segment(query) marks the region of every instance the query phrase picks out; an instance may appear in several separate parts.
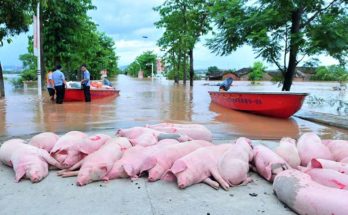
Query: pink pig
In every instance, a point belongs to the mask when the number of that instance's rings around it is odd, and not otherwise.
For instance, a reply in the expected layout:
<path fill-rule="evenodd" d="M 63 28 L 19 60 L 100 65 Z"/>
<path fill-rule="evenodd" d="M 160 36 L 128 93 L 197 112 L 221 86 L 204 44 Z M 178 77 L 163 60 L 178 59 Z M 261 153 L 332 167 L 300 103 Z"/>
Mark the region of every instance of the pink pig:
<path fill-rule="evenodd" d="M 130 148 L 125 151 L 121 159 L 115 162 L 111 170 L 104 178 L 104 180 L 110 180 L 120 178 L 127 178 L 130 175 L 135 178 L 137 178 L 136 174 L 138 173 L 140 167 L 137 167 L 137 170 L 133 171 L 131 164 L 142 165 L 142 159 L 144 158 L 143 151 L 146 147 L 145 147 L 141 145 L 137 145 L 135 146 Z M 160 141 L 157 145 L 151 146 L 153 147 L 155 146 L 160 148 L 162 144 L 166 145 L 167 143 L 171 144 L 172 143 L 177 143 L 177 141 L 175 140 L 168 139 Z M 128 171 L 129 175 L 127 173 L 125 170 L 124 166 L 128 167 Z"/>
<path fill-rule="evenodd" d="M 329 160 L 319 159 L 312 159 L 310 163 L 308 163 L 308 165 L 309 166 L 300 168 L 302 172 L 303 170 L 304 172 L 309 171 L 307 170 L 315 168 L 326 169 L 331 169 L 343 174 L 348 174 L 348 165 L 347 163 L 337 162 Z"/>
<path fill-rule="evenodd" d="M 1 145 L 0 150 L 0 161 L 6 165 L 12 167 L 11 158 L 14 153 L 17 149 L 17 148 L 26 143 L 25 140 L 21 139 L 13 139 L 6 141 Z"/>
<path fill-rule="evenodd" d="M 65 135 L 60 138 L 53 149 L 52 149 L 51 153 L 65 168 L 69 168 L 81 160 L 87 155 L 97 150 L 107 141 L 112 138 L 110 136 L 102 134 L 98 134 L 88 137 L 82 138 L 77 135 Z"/>
<path fill-rule="evenodd" d="M 159 123 L 161 124 L 151 125 L 147 125 L 146 127 L 154 129 L 160 131 L 170 133 L 186 134 L 186 135 L 195 140 L 201 140 L 212 141 L 212 135 L 211 131 L 206 128 L 205 126 L 197 124 L 183 124 L 163 123 Z"/>
<path fill-rule="evenodd" d="M 67 133 L 64 135 L 69 136 L 73 136 L 83 138 L 89 137 L 88 136 L 86 133 L 78 131 L 71 131 Z"/>
<path fill-rule="evenodd" d="M 127 138 L 119 137 L 118 138 L 110 139 L 102 146 L 96 151 L 90 154 L 73 166 L 68 170 L 74 170 L 80 167 L 82 168 L 78 171 L 61 171 L 57 174 L 64 177 L 77 176 L 77 185 L 81 186 L 85 185 L 94 181 L 104 180 L 106 175 L 110 172 L 115 162 L 120 159 L 122 155 L 124 150 L 131 147 L 131 145 Z"/>
<path fill-rule="evenodd" d="M 249 162 L 253 159 L 253 155 L 251 143 L 251 140 L 243 137 L 237 138 L 236 144 L 232 144 L 228 151 L 226 151 L 220 159 L 218 165 L 218 170 L 222 177 L 229 185 L 231 187 L 241 184 L 245 185 L 253 180 L 248 177 L 249 167 Z"/>
<path fill-rule="evenodd" d="M 133 158 L 137 157 L 139 154 L 144 148 L 144 146 L 138 145 L 135 146 L 130 148 L 125 151 L 121 159 L 115 162 L 112 168 L 104 178 L 104 180 L 110 180 L 118 178 L 124 178 L 128 177 L 127 173 L 125 171 L 123 166 L 125 163 L 129 163 L 133 161 Z"/>
<path fill-rule="evenodd" d="M 48 175 L 48 163 L 55 166 L 59 168 L 61 167 L 59 163 L 50 156 L 47 151 L 43 150 L 31 145 L 25 144 L 23 140 L 17 139 L 7 141 L 1 146 L 0 151 L 0 157 L 1 161 L 10 166 L 13 166 L 16 176 L 16 182 L 18 182 L 24 177 L 28 178 L 34 183 L 39 182 Z"/>
<path fill-rule="evenodd" d="M 301 162 L 298 151 L 297 152 L 296 142 L 294 139 L 287 137 L 285 137 L 280 140 L 280 144 L 275 150 L 275 152 L 287 162 L 292 168 L 297 168 L 299 165 L 300 167 Z"/>
<path fill-rule="evenodd" d="M 60 137 L 50 152 L 50 153 L 58 162 L 63 163 L 67 157 L 73 157 L 81 155 L 77 152 L 77 145 L 84 141 L 82 140 L 88 136 L 84 133 L 77 131 L 71 131 Z M 78 161 L 79 160 L 83 158 L 78 157 Z"/>
<path fill-rule="evenodd" d="M 48 152 L 50 152 L 58 140 L 59 138 L 59 136 L 52 132 L 43 132 L 31 138 L 31 141 L 30 139 L 29 144 L 45 150 Z"/>
<path fill-rule="evenodd" d="M 219 187 L 219 183 L 226 191 L 229 187 L 228 183 L 222 178 L 219 172 L 217 167 L 218 163 L 218 159 L 231 147 L 231 144 L 223 144 L 219 145 L 204 147 L 200 148 L 189 154 L 175 161 L 172 167 L 163 175 L 162 179 L 170 181 L 177 179 L 178 187 L 182 189 L 189 186 L 194 184 L 203 182 L 207 184 L 216 189 L 220 188 Z M 216 181 L 210 179 L 211 175 Z"/>
<path fill-rule="evenodd" d="M 273 189 L 278 199 L 284 203 L 298 214 L 303 215 L 346 215 L 348 210 L 348 206 L 347 202 L 348 196 L 348 191 L 324 186 L 313 181 L 310 176 L 306 174 L 296 170 L 287 170 L 278 174 L 275 179 L 273 185 Z"/>
<path fill-rule="evenodd" d="M 301 160 L 301 164 L 302 166 L 306 166 L 313 158 L 318 158 L 330 160 L 334 160 L 333 159 L 332 155 L 329 149 L 323 144 L 322 143 L 320 138 L 316 134 L 309 132 L 311 133 L 306 133 L 301 136 L 298 140 L 297 145 L 298 152 Z"/>
<path fill-rule="evenodd" d="M 348 190 L 348 175 L 340 173 L 337 171 L 330 169 L 323 169 L 313 168 L 315 169 L 310 169 L 307 171 L 305 173 L 311 176 L 312 180 L 316 181 L 318 183 L 323 185 L 340 189 L 344 189 Z"/>
<path fill-rule="evenodd" d="M 158 149 L 163 147 L 164 145 L 168 144 L 179 143 L 175 140 L 170 139 L 166 139 L 158 142 L 158 144 L 156 145 L 145 147 L 141 145 L 137 145 L 126 150 L 120 160 L 116 161 L 111 170 L 105 177 L 104 179 L 106 180 L 110 180 L 118 178 L 126 178 L 130 176 L 134 179 L 138 178 L 137 173 L 138 175 L 143 167 L 144 161 L 147 157 L 147 156 L 151 155 L 151 149 L 154 149 L 155 152 Z M 145 148 L 150 148 L 146 150 L 148 154 L 144 153 Z M 128 174 L 126 171 L 127 168 Z"/>
<path fill-rule="evenodd" d="M 117 131 L 117 135 L 122 137 L 126 137 L 129 139 L 133 146 L 137 145 L 148 146 L 157 144 L 158 141 L 165 139 L 175 139 L 181 142 L 187 141 L 191 139 L 187 136 L 185 135 L 175 134 L 171 134 L 165 133 L 148 128 L 142 127 L 132 127 L 134 128 L 124 129 L 120 129 Z"/>
<path fill-rule="evenodd" d="M 127 162 L 123 162 L 123 167 L 128 176 L 129 176 L 133 179 L 136 179 L 140 173 L 149 169 L 147 166 L 150 163 L 145 162 L 149 157 L 158 152 L 162 149 L 166 148 L 171 145 L 175 145 L 179 143 L 177 140 L 170 139 L 166 139 L 161 141 L 156 145 L 146 147 L 141 150 L 138 151 L 138 154 L 132 156 L 135 156 L 131 159 L 133 160 Z"/>
<path fill-rule="evenodd" d="M 254 155 L 253 166 L 253 170 L 260 174 L 263 177 L 267 180 L 272 182 L 275 176 L 281 172 L 290 168 L 286 161 L 270 149 L 262 145 L 258 145 L 254 147 L 253 151 Z"/>
<path fill-rule="evenodd" d="M 158 151 L 149 157 L 144 161 L 146 167 L 141 171 L 145 171 L 149 170 L 149 174 L 148 181 L 155 181 L 159 180 L 164 173 L 171 167 L 176 160 L 194 151 L 199 148 L 207 146 L 212 146 L 212 143 L 204 140 L 194 140 L 185 142 L 168 146 L 169 147 L 162 148 Z"/>
<path fill-rule="evenodd" d="M 334 160 L 339 162 L 345 159 L 348 159 L 348 141 L 342 140 L 323 140 L 322 143 L 328 147 L 333 156 Z"/>

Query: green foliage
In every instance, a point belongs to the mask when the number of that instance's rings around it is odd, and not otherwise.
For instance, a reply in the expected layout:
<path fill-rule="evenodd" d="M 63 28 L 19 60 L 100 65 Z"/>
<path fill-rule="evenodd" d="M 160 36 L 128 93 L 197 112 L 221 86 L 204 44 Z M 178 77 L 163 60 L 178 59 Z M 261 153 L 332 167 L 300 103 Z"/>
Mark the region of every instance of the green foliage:
<path fill-rule="evenodd" d="M 180 74 L 188 63 L 187 56 L 190 50 L 192 51 L 195 45 L 199 41 L 199 37 L 204 34 L 210 29 L 209 22 L 209 17 L 207 9 L 205 5 L 208 3 L 208 0 L 166 0 L 163 4 L 158 7 L 154 8 L 154 10 L 159 12 L 161 19 L 157 22 L 155 24 L 157 28 L 162 28 L 165 30 L 162 36 L 158 41 L 158 44 L 165 53 L 164 58 L 167 66 L 172 67 L 171 73 L 176 70 Z M 184 75 L 179 75 L 179 77 L 184 77 Z M 194 68 L 192 64 L 190 68 Z"/>
<path fill-rule="evenodd" d="M 155 54 L 151 51 L 147 51 L 137 57 L 136 60 L 129 65 L 126 71 L 128 75 L 130 75 L 134 77 L 137 77 L 140 70 L 143 70 L 144 72 L 144 77 L 148 77 L 151 76 L 152 70 L 151 65 L 152 63 L 153 67 L 154 76 L 156 72 L 154 71 L 157 71 L 156 66 L 157 55 Z"/>
<path fill-rule="evenodd" d="M 0 3 L 0 46 L 2 46 L 4 38 L 9 37 L 28 31 L 28 27 L 32 20 L 31 19 L 34 9 L 36 5 L 37 1 L 25 0 L 1 0 Z M 11 42 L 11 38 L 7 38 L 7 42 Z"/>
<path fill-rule="evenodd" d="M 17 81 L 19 82 L 20 80 L 25 81 L 37 80 L 37 58 L 38 57 L 34 56 L 33 42 L 33 36 L 29 36 L 28 39 L 28 53 L 26 54 L 20 55 L 19 59 L 22 61 L 24 69 L 22 73 L 20 73 L 20 75 L 21 79 Z"/>
<path fill-rule="evenodd" d="M 91 74 L 91 79 L 100 79 L 100 70 L 107 69 L 110 76 L 114 75 L 118 73 L 117 62 L 118 58 L 115 53 L 114 43 L 113 39 L 107 36 L 103 33 L 98 32 L 96 24 L 87 15 L 87 11 L 96 8 L 92 5 L 91 0 L 62 0 L 60 1 L 51 1 L 42 7 L 42 12 L 41 16 L 43 21 L 42 35 L 43 39 L 43 46 L 45 66 L 47 70 L 51 70 L 58 64 L 62 65 L 62 70 L 68 80 L 72 80 L 79 79 L 81 75 L 80 68 L 81 64 L 86 64 Z M 36 66 L 37 63 L 34 59 L 32 48 L 32 40 L 28 39 L 28 54 L 20 56 L 25 67 L 29 60 L 29 68 L 33 68 L 32 62 Z"/>
<path fill-rule="evenodd" d="M 37 74 L 36 70 L 32 70 L 28 69 L 29 70 L 25 70 L 20 74 L 20 78 L 21 77 L 23 81 L 32 81 L 37 80 Z"/>
<path fill-rule="evenodd" d="M 216 75 L 221 73 L 222 72 L 218 67 L 214 66 L 209 66 L 211 67 L 208 67 L 207 75 Z"/>
<path fill-rule="evenodd" d="M 252 84 L 255 84 L 257 80 L 258 81 L 262 80 L 263 76 L 265 72 L 266 67 L 261 63 L 263 62 L 255 62 L 253 65 L 253 66 L 250 73 L 249 72 L 248 80 L 250 80 Z"/>
<path fill-rule="evenodd" d="M 324 67 L 324 66 L 316 68 L 316 73 L 311 78 L 311 80 L 320 81 L 333 81 L 344 82 L 348 81 L 348 72 L 344 67 L 340 66 L 332 65 L 333 66 Z"/>
<path fill-rule="evenodd" d="M 9 44 L 13 40 L 9 37 L 28 31 L 28 26 L 31 22 L 31 18 L 33 14 L 34 9 L 37 3 L 37 0 L 1 0 L 0 3 L 0 48 L 3 44 L 3 40 L 6 39 Z M 5 93 L 3 79 L 2 69 L 0 69 L 0 97 L 5 96 Z M 0 66 L 1 68 L 1 63 Z"/>
<path fill-rule="evenodd" d="M 183 70 L 177 71 L 173 70 L 169 70 L 171 71 L 167 72 L 166 77 L 169 80 L 175 80 L 175 77 L 178 77 L 179 80 L 183 80 L 184 74 Z M 195 74 L 194 75 L 193 79 L 195 80 L 199 80 L 199 75 Z M 188 74 L 187 75 L 188 77 Z"/>
<path fill-rule="evenodd" d="M 23 88 L 24 85 L 23 80 L 22 78 L 18 78 L 14 79 L 11 79 L 10 82 L 16 89 Z"/>
<path fill-rule="evenodd" d="M 260 0 L 256 1 L 246 0 L 233 0 L 229 1 L 215 0 L 211 0 L 211 4 L 208 7 L 212 17 L 217 27 L 218 31 L 214 33 L 215 37 L 208 41 L 209 48 L 218 54 L 225 55 L 229 54 L 245 44 L 252 46 L 255 51 L 268 62 L 274 64 L 285 74 L 284 79 L 285 90 L 289 90 L 292 82 L 292 77 L 295 72 L 295 68 L 301 60 L 298 60 L 298 55 L 313 55 L 325 52 L 339 60 L 343 65 L 348 55 L 348 31 L 347 0 L 332 0 L 328 1 L 316 0 L 299 0 L 291 1 L 281 0 L 277 1 L 271 0 Z"/>

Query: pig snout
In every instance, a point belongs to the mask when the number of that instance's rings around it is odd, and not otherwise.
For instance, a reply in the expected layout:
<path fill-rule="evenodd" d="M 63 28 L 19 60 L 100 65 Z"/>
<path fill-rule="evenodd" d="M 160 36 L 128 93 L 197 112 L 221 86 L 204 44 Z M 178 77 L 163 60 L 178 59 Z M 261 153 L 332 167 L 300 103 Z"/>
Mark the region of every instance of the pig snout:
<path fill-rule="evenodd" d="M 27 172 L 27 178 L 29 178 L 32 183 L 36 183 L 40 182 L 43 178 L 44 177 L 42 172 L 41 172 L 37 170 L 35 171 L 31 171 Z"/>
<path fill-rule="evenodd" d="M 148 179 L 151 183 L 152 182 L 159 180 L 164 172 L 164 169 L 162 168 L 158 165 L 149 171 L 149 175 Z"/>
<path fill-rule="evenodd" d="M 181 175 L 177 176 L 177 182 L 178 186 L 180 189 L 184 189 L 186 187 L 192 185 L 189 183 L 190 179 L 185 176 L 186 175 L 180 174 Z"/>

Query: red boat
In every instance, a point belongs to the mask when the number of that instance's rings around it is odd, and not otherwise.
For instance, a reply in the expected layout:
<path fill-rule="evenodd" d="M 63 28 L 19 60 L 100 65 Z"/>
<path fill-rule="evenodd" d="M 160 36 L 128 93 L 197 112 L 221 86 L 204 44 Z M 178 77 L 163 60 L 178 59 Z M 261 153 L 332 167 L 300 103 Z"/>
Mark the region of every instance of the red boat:
<path fill-rule="evenodd" d="M 288 118 L 298 111 L 301 107 L 303 103 L 304 99 L 308 94 L 306 93 L 279 92 L 217 92 L 209 91 L 209 93 L 213 102 L 230 109 L 242 111 L 249 112 L 256 114 L 270 116 L 280 118 Z"/>
<path fill-rule="evenodd" d="M 119 90 L 113 89 L 92 89 L 90 90 L 91 96 L 91 100 L 100 99 L 107 97 L 118 96 L 119 94 Z M 82 89 L 75 89 L 67 88 L 69 89 L 65 89 L 65 92 L 64 101 L 69 102 L 80 101 L 84 101 L 85 99 L 84 93 Z"/>

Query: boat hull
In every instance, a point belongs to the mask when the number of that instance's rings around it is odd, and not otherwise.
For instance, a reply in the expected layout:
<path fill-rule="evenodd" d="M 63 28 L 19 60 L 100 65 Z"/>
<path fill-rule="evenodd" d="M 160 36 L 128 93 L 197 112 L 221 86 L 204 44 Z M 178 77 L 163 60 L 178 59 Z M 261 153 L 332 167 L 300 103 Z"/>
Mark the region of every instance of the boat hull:
<path fill-rule="evenodd" d="M 209 91 L 209 93 L 213 102 L 220 105 L 230 109 L 249 112 L 251 113 L 268 116 L 280 118 L 288 118 L 298 111 L 302 106 L 305 97 L 309 94 L 305 93 L 275 92 L 217 92 Z"/>
<path fill-rule="evenodd" d="M 65 89 L 65 93 L 64 100 L 66 102 L 72 102 L 85 101 L 84 92 L 82 89 Z M 118 96 L 119 94 L 119 90 L 103 90 L 97 89 L 99 90 L 90 90 L 91 95 L 91 99 L 92 101 L 98 99 L 106 98 L 107 97 Z"/>

